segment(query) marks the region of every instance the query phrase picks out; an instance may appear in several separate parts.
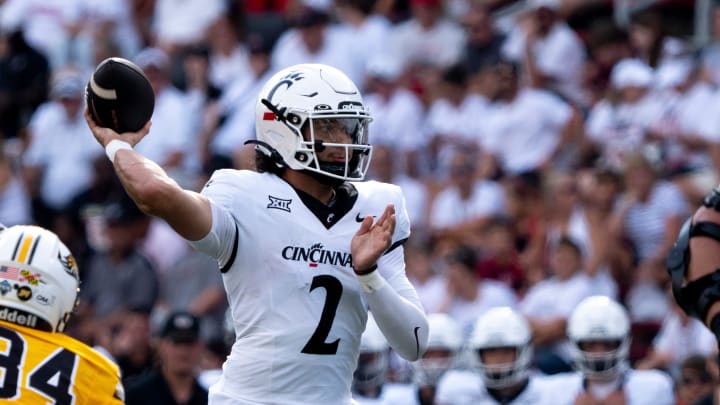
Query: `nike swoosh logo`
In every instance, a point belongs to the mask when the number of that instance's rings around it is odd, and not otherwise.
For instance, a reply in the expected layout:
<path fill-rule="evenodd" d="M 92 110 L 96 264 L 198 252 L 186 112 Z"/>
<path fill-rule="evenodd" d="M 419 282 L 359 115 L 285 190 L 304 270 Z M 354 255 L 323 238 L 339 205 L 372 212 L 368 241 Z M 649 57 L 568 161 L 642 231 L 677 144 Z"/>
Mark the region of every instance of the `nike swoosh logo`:
<path fill-rule="evenodd" d="M 364 220 L 365 216 L 361 216 L 361 215 L 359 212 L 355 218 L 356 222 L 360 223 Z M 377 217 L 376 216 L 372 215 L 373 219 Z"/>
<path fill-rule="evenodd" d="M 420 328 L 419 326 L 414 328 L 414 334 L 416 341 L 416 357 L 420 358 L 419 357 L 419 344 L 418 331 Z"/>

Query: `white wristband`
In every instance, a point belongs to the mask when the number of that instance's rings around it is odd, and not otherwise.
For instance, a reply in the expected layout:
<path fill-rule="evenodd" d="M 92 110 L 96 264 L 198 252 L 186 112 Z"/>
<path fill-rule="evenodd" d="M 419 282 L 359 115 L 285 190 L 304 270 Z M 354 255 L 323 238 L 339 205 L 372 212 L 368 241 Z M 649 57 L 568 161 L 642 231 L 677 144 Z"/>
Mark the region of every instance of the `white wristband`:
<path fill-rule="evenodd" d="M 113 139 L 106 145 L 105 150 L 107 156 L 112 163 L 114 163 L 115 156 L 117 152 L 122 149 L 133 150 L 132 146 L 128 143 L 124 141 L 117 139 Z"/>
<path fill-rule="evenodd" d="M 372 293 L 380 289 L 386 285 L 386 280 L 380 275 L 378 270 L 375 270 L 370 273 L 366 275 L 358 275 L 357 278 L 362 288 L 365 293 Z"/>

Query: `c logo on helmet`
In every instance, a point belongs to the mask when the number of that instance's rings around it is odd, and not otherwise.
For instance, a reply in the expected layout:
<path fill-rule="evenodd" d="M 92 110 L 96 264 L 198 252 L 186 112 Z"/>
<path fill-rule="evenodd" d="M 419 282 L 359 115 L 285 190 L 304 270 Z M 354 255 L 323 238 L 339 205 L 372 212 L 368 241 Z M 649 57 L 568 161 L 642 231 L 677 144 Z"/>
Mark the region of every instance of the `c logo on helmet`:
<path fill-rule="evenodd" d="M 301 72 L 291 72 L 275 85 L 268 93 L 267 100 L 272 102 L 273 97 L 275 93 L 281 86 L 285 86 L 287 90 L 296 82 L 302 80 L 304 77 Z"/>

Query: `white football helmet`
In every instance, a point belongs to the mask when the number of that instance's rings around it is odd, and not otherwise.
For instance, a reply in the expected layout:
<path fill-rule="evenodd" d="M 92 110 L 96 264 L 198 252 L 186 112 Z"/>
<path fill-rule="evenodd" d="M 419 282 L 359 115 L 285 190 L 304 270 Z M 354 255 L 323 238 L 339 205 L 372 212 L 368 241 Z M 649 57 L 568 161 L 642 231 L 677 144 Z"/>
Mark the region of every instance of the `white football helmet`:
<path fill-rule="evenodd" d="M 256 149 L 271 158 L 276 165 L 296 170 L 306 170 L 339 180 L 363 180 L 370 161 L 372 148 L 368 143 L 368 127 L 371 117 L 355 84 L 343 73 L 336 68 L 319 64 L 300 64 L 282 70 L 271 77 L 260 92 L 256 104 L 256 140 L 251 142 L 256 144 Z M 338 122 L 352 139 L 350 144 L 316 141 L 316 131 L 333 123 Z M 344 148 L 346 158 L 341 163 L 321 162 L 316 155 L 326 147 Z M 307 140 L 303 134 L 304 129 L 307 133 Z"/>
<path fill-rule="evenodd" d="M 469 347 L 475 355 L 475 359 L 478 363 L 485 385 L 490 388 L 503 388 L 511 386 L 527 377 L 527 370 L 532 357 L 531 340 L 531 331 L 528 323 L 524 317 L 510 307 L 497 307 L 488 311 L 477 319 L 469 343 Z M 490 365 L 483 362 L 482 353 L 485 349 L 516 348 L 515 360 L 509 363 Z"/>
<path fill-rule="evenodd" d="M 54 233 L 36 226 L 14 226 L 0 231 L 0 319 L 23 326 L 53 332 L 62 332 L 76 307 L 79 288 L 79 276 L 77 264 L 70 251 Z"/>
<path fill-rule="evenodd" d="M 630 321 L 626 311 L 619 303 L 605 296 L 593 296 L 585 299 L 578 304 L 569 318 L 567 326 L 567 335 L 571 342 L 573 360 L 576 367 L 588 377 L 603 379 L 612 378 L 624 369 L 628 357 L 630 342 Z M 581 344 L 588 341 L 595 342 L 600 341 L 617 343 L 617 348 L 606 352 L 593 352 L 585 351 L 581 348 Z"/>
<path fill-rule="evenodd" d="M 383 385 L 389 368 L 389 344 L 383 333 L 379 328 L 371 313 L 368 313 L 366 328 L 361 337 L 360 349 L 357 367 L 353 375 L 353 390 L 356 392 L 366 392 Z"/>
<path fill-rule="evenodd" d="M 412 363 L 413 373 L 413 381 L 419 386 L 435 386 L 442 375 L 449 369 L 454 366 L 463 343 L 462 330 L 456 321 L 446 314 L 438 313 L 428 315 L 429 332 L 427 349 L 422 359 Z M 437 354 L 442 356 L 432 355 Z"/>

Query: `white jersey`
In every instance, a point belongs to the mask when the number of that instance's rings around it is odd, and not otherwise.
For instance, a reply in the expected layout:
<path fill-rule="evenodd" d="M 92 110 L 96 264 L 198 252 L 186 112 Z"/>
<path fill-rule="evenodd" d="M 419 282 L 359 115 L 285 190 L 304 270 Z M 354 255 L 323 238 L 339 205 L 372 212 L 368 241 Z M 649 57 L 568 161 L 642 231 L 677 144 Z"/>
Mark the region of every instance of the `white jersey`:
<path fill-rule="evenodd" d="M 636 370 L 630 369 L 624 374 L 623 378 L 618 380 L 618 385 L 624 390 L 626 405 L 670 405 L 675 404 L 672 380 L 667 374 L 658 370 Z M 583 375 L 579 372 L 557 374 L 547 378 L 552 389 L 550 392 L 554 393 L 553 403 L 560 405 L 572 405 L 578 396 L 587 390 Z"/>
<path fill-rule="evenodd" d="M 441 405 L 497 405 L 501 404 L 508 405 L 559 405 L 552 401 L 552 393 L 546 383 L 546 377 L 538 375 L 529 377 L 526 387 L 514 398 L 509 401 L 495 398 L 487 389 L 480 374 L 476 371 L 464 370 L 450 370 L 444 374 L 438 384 L 436 395 L 436 404 Z"/>
<path fill-rule="evenodd" d="M 413 384 L 385 383 L 382 387 L 379 397 L 373 398 L 369 398 L 353 394 L 354 405 L 419 405 L 417 398 L 417 386 Z"/>
<path fill-rule="evenodd" d="M 367 320 L 367 306 L 352 267 L 350 242 L 366 215 L 379 217 L 390 202 L 396 207 L 396 226 L 391 248 L 378 262 L 380 272 L 392 287 L 394 279 L 407 281 L 402 263 L 401 243 L 409 236 L 410 228 L 402 194 L 397 186 L 376 182 L 348 183 L 344 186 L 357 191 L 357 198 L 344 215 L 327 214 L 322 221 L 303 201 L 300 193 L 276 175 L 249 171 L 221 170 L 215 173 L 202 192 L 211 201 L 213 212 L 212 232 L 201 240 L 193 243 L 196 248 L 218 259 L 231 310 L 236 338 L 231 353 L 223 367 L 223 377 L 210 389 L 210 404 L 350 404 L 352 374 L 356 367 L 360 340 Z"/>

